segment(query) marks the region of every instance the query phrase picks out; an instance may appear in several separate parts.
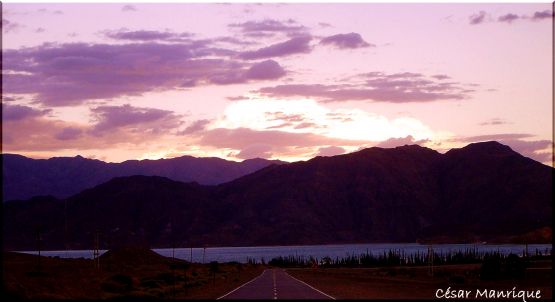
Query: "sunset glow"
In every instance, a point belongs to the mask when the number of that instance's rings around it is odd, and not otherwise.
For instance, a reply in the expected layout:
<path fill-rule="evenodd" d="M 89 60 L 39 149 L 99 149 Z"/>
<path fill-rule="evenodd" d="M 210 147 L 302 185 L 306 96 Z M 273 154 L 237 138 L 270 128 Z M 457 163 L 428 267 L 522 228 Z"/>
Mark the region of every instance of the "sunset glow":
<path fill-rule="evenodd" d="M 408 144 L 419 144 L 442 152 L 478 141 L 495 140 L 508 145 L 518 152 L 548 165 L 552 165 L 552 32 L 553 16 L 550 4 L 293 4 L 134 4 L 132 10 L 122 4 L 9 4 L 3 4 L 3 40 L 2 153 L 16 153 L 35 158 L 78 155 L 114 162 L 130 159 L 160 159 L 186 155 L 241 160 L 258 157 L 289 161 L 306 160 L 318 155 L 331 156 L 374 146 L 388 148 Z"/>

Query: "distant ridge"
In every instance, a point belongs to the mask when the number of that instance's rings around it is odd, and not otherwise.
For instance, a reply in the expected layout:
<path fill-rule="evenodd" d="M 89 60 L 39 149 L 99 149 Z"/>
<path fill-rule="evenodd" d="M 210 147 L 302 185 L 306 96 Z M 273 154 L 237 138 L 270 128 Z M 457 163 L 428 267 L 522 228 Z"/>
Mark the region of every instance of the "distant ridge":
<path fill-rule="evenodd" d="M 148 160 L 130 160 L 119 163 L 107 163 L 99 160 L 87 159 L 81 156 L 69 157 L 56 157 L 48 159 L 33 159 L 15 154 L 1 154 L 3 168 L 2 175 L 3 201 L 18 199 L 26 199 L 40 195 L 51 195 L 58 198 L 64 198 L 107 181 L 114 177 L 137 175 L 150 175 L 167 177 L 177 181 L 190 182 L 194 181 L 206 185 L 214 185 L 229 181 L 272 164 L 280 164 L 285 163 L 277 160 L 252 159 L 241 162 L 228 161 L 218 158 L 198 158 L 190 156 L 184 156 L 170 159 Z"/>
<path fill-rule="evenodd" d="M 137 243 L 154 247 L 185 246 L 229 246 L 391 242 L 523 242 L 534 243 L 551 242 L 552 208 L 552 181 L 554 169 L 523 156 L 496 142 L 476 143 L 442 154 L 430 149 L 413 145 L 389 149 L 371 148 L 348 154 L 329 157 L 317 157 L 307 161 L 269 166 L 229 182 L 214 186 L 203 186 L 196 183 L 183 183 L 160 177 L 133 176 L 116 178 L 63 200 L 50 197 L 42 197 L 24 201 L 5 202 L 4 207 L 4 247 L 14 249 L 34 248 L 37 229 L 41 229 L 44 245 L 53 248 L 90 248 L 95 229 L 101 232 L 103 246 L 109 247 L 116 243 Z"/>

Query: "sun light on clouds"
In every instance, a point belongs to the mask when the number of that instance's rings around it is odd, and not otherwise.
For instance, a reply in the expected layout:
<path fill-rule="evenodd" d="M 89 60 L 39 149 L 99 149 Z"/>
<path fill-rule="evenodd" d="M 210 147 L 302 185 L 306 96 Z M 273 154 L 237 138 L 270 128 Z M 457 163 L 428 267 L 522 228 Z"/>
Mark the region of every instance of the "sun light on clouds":
<path fill-rule="evenodd" d="M 411 117 L 402 117 L 392 118 L 355 108 L 345 108 L 331 109 L 323 106 L 311 99 L 288 100 L 262 99 L 250 99 L 231 103 L 226 108 L 222 117 L 213 124 L 213 128 L 235 128 L 246 127 L 258 130 L 278 129 L 282 131 L 297 133 L 312 133 L 334 138 L 375 142 L 383 141 L 393 137 L 405 137 L 411 135 L 416 140 L 433 140 L 436 133 L 419 120 Z"/>
<path fill-rule="evenodd" d="M 405 137 L 411 135 L 417 140 L 428 139 L 432 139 L 434 135 L 431 129 L 420 121 L 410 117 L 403 117 L 391 119 L 384 116 L 368 112 L 358 109 L 345 109 L 338 111 L 351 119 L 344 121 L 332 120 L 328 121 L 328 126 L 329 130 L 328 135 L 332 137 L 338 137 L 346 139 L 377 141 L 382 141 L 391 138 Z"/>
<path fill-rule="evenodd" d="M 277 113 L 281 112 L 285 115 L 302 115 L 304 120 L 311 120 L 317 122 L 323 122 L 326 114 L 329 110 L 324 107 L 320 106 L 314 101 L 309 99 L 299 100 L 281 100 L 259 99 L 251 99 L 234 102 L 225 108 L 223 115 L 215 124 L 215 128 L 233 128 L 246 127 L 257 130 L 263 130 L 281 125 L 279 119 L 272 120 L 267 114 Z M 297 129 L 284 127 L 282 130 L 292 132 L 307 132 Z"/>

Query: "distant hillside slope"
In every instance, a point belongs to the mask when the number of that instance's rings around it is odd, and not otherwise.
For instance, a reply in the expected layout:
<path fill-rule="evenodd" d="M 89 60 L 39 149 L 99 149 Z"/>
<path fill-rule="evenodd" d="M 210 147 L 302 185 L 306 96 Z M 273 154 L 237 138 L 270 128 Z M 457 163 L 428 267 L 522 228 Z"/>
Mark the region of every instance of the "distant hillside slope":
<path fill-rule="evenodd" d="M 474 144 L 442 154 L 416 145 L 388 149 L 372 148 L 349 154 L 330 157 L 317 157 L 308 161 L 270 166 L 230 182 L 216 186 L 181 183 L 158 177 L 133 177 L 117 178 L 64 200 L 49 199 L 8 202 L 4 206 L 4 246 L 14 248 L 33 247 L 36 228 L 42 229 L 44 244 L 59 248 L 67 244 L 74 248 L 90 247 L 95 229 L 100 230 L 104 246 L 122 242 L 138 242 L 158 247 L 177 245 L 237 245 L 312 244 L 368 242 L 414 242 L 419 240 L 443 242 L 504 241 L 523 236 L 552 226 L 552 168 L 529 159 L 496 142 Z"/>
<path fill-rule="evenodd" d="M 46 160 L 37 160 L 14 154 L 1 154 L 2 168 L 3 201 L 18 199 L 26 199 L 41 195 L 51 195 L 62 199 L 107 181 L 114 177 L 138 175 L 167 177 L 174 180 L 186 182 L 196 181 L 201 184 L 208 185 L 220 184 L 250 173 L 272 164 L 280 164 L 284 162 L 261 159 L 252 159 L 241 162 L 228 161 L 218 158 L 198 158 L 187 156 L 169 159 L 151 160 L 131 160 L 120 163 L 108 163 L 98 160 L 87 159 L 80 156 L 51 158 Z"/>

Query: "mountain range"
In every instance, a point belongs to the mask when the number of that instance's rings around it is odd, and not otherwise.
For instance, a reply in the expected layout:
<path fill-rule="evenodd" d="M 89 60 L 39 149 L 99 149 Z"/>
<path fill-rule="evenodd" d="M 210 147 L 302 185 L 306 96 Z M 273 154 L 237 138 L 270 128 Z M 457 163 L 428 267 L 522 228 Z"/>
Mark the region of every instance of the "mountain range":
<path fill-rule="evenodd" d="M 310 160 L 278 165 L 271 165 L 226 183 L 211 186 L 181 182 L 158 176 L 117 177 L 65 199 L 46 196 L 4 203 L 4 247 L 11 249 L 35 248 L 37 233 L 40 229 L 43 246 L 51 248 L 91 248 L 96 231 L 101 239 L 101 247 L 137 243 L 154 247 L 187 246 L 228 246 L 430 241 L 435 242 L 507 242 L 512 240 L 529 241 L 527 234 L 535 234 L 534 242 L 551 242 L 552 210 L 552 168 L 525 157 L 498 142 L 482 142 L 451 150 L 443 154 L 424 147 L 409 145 L 387 149 L 374 147 L 348 154 L 329 157 L 316 157 Z"/>
<path fill-rule="evenodd" d="M 174 180 L 186 182 L 194 181 L 206 185 L 212 185 L 227 182 L 265 167 L 271 164 L 281 164 L 285 162 L 268 160 L 258 158 L 245 160 L 241 162 L 228 161 L 220 158 L 198 158 L 190 156 L 184 156 L 170 159 L 148 160 L 130 160 L 119 163 L 109 163 L 98 160 L 84 158 L 80 156 L 72 157 L 58 157 L 47 159 L 33 159 L 14 154 L 1 154 L 2 168 L 3 201 L 18 199 L 26 199 L 41 195 L 49 195 L 59 198 L 65 198 L 107 181 L 115 177 L 138 175 L 167 177 Z"/>

